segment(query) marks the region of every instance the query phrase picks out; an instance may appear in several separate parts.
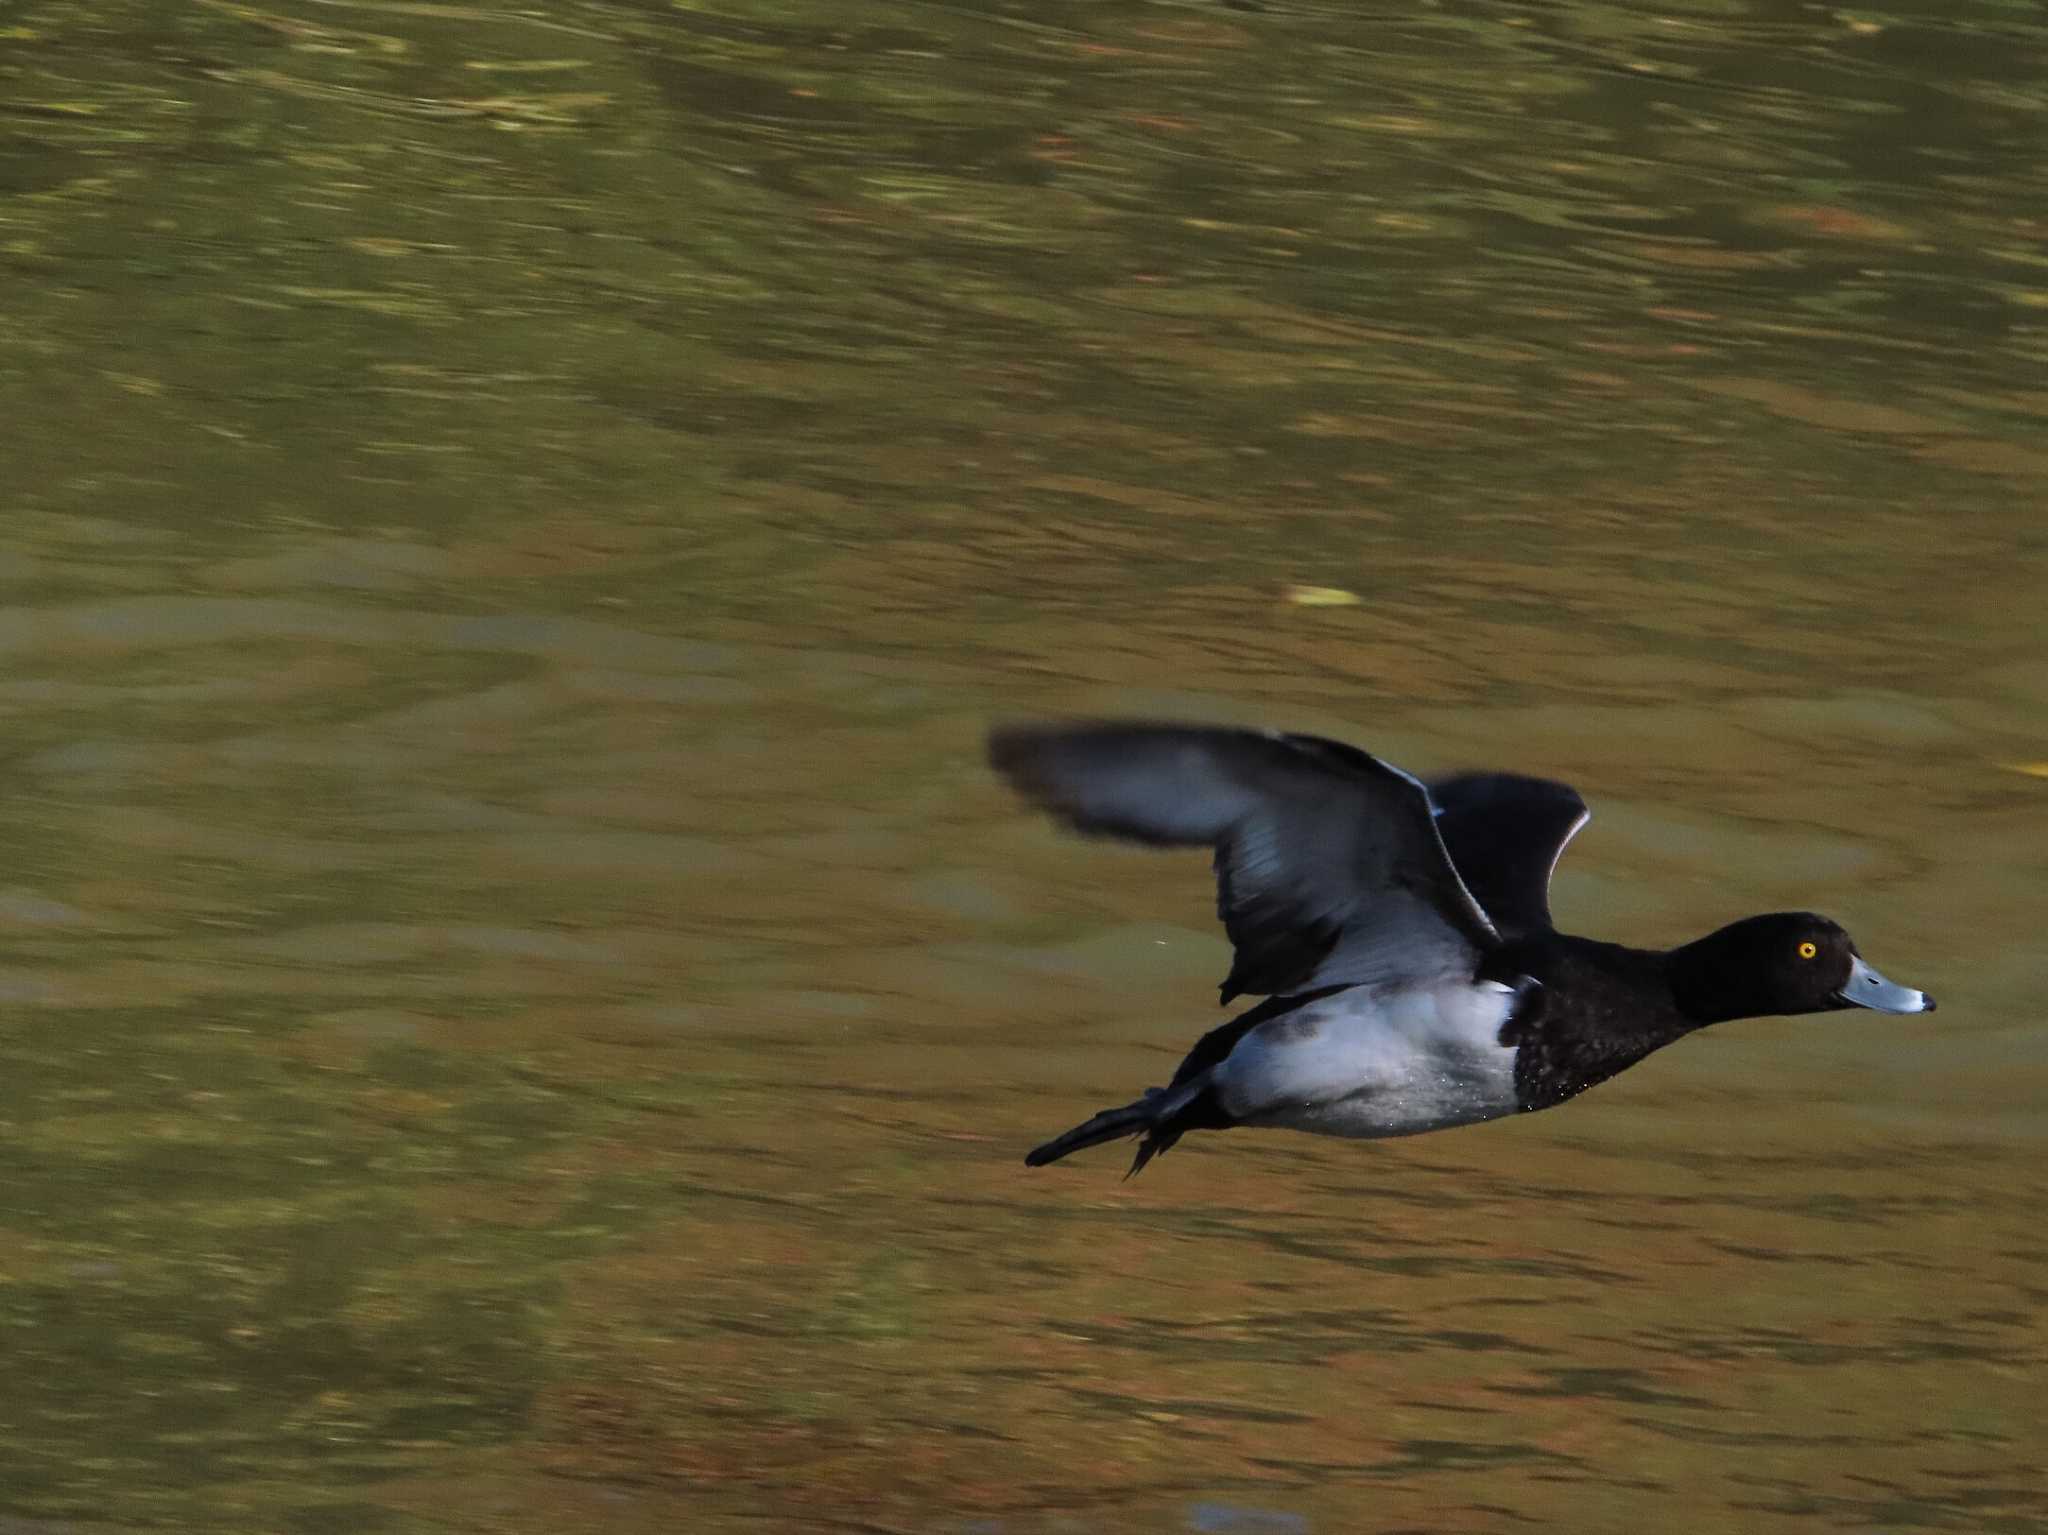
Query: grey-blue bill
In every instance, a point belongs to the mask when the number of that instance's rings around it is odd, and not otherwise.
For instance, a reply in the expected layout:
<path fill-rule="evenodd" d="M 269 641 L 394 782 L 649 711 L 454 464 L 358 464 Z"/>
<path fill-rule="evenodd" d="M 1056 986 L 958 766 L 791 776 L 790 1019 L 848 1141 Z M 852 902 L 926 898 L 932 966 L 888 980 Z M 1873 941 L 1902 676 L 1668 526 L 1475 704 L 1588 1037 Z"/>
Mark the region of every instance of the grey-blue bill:
<path fill-rule="evenodd" d="M 1842 1004 L 1863 1007 L 1886 1013 L 1905 1014 L 1935 1011 L 1936 1003 L 1930 994 L 1891 982 L 1863 960 L 1860 955 L 1852 955 L 1849 978 L 1834 995 Z"/>

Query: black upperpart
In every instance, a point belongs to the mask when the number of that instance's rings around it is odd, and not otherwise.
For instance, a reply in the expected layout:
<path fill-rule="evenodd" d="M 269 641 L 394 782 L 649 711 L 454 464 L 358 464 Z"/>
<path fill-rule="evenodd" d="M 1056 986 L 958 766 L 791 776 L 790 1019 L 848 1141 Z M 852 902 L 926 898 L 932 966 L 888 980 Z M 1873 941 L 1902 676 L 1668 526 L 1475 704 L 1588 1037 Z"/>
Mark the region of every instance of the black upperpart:
<path fill-rule="evenodd" d="M 1567 784 L 1524 775 L 1500 773 L 1467 773 L 1430 782 L 1428 789 L 1436 808 L 1436 827 L 1448 854 L 1468 888 L 1505 940 L 1553 930 L 1547 895 L 1553 870 L 1566 845 L 1591 816 L 1581 796 Z"/>

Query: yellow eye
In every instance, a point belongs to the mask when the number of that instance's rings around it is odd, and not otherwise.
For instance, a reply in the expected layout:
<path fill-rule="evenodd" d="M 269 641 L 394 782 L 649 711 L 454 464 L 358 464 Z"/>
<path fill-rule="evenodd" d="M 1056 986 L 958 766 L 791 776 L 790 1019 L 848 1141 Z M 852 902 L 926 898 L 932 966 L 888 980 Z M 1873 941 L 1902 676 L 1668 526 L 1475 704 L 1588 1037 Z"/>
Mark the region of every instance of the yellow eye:
<path fill-rule="evenodd" d="M 1812 959 L 1817 956 L 1818 948 L 1816 944 L 1810 940 L 1801 942 L 1798 946 L 1797 952 L 1802 959 Z"/>

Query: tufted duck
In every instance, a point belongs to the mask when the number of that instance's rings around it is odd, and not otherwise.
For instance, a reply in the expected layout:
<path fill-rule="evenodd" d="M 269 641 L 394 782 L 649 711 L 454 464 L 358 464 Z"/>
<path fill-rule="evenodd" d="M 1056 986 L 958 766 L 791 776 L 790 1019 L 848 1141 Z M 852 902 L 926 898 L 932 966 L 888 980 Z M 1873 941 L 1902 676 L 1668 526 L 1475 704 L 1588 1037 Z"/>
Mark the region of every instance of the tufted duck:
<path fill-rule="evenodd" d="M 1556 932 L 1547 907 L 1550 878 L 1562 849 L 1590 817 L 1580 795 L 1564 784 L 1512 774 L 1467 774 L 1428 785 L 1363 751 L 1318 737 L 1169 724 L 1109 723 L 1002 727 L 989 737 L 990 762 L 1020 793 L 1079 831 L 1157 845 L 1212 845 L 1220 916 L 1235 952 L 1220 999 L 1262 994 L 1265 1000 L 1200 1038 L 1166 1086 L 1096 1116 L 1028 1153 L 1034 1167 L 1111 1139 L 1140 1134 L 1132 1175 L 1189 1131 L 1258 1125 L 1361 1138 L 1414 1134 L 1558 1105 L 1707 1023 L 1859 1006 L 1893 1014 L 1933 1011 L 1931 996 L 1890 982 L 1866 964 L 1841 926 L 1809 912 L 1752 916 L 1671 951 L 1636 949 Z"/>

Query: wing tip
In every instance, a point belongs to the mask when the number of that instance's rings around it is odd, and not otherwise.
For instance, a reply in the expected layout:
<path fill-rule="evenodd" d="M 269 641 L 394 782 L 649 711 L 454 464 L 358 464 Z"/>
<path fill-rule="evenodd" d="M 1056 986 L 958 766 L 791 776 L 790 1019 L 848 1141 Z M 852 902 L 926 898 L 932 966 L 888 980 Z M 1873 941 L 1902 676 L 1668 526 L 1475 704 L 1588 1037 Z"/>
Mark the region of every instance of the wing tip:
<path fill-rule="evenodd" d="M 1005 721 L 994 724 L 987 730 L 984 743 L 984 756 L 989 766 L 999 773 L 1008 776 L 1012 768 L 1027 753 L 1030 743 L 1045 729 L 1042 725 L 1020 721 Z"/>
<path fill-rule="evenodd" d="M 1053 753 L 1065 731 L 1059 726 L 1041 722 L 1019 721 L 999 723 L 988 730 L 985 740 L 985 759 L 990 769 L 1020 795 L 1042 807 L 1055 810 L 1063 809 Z"/>

